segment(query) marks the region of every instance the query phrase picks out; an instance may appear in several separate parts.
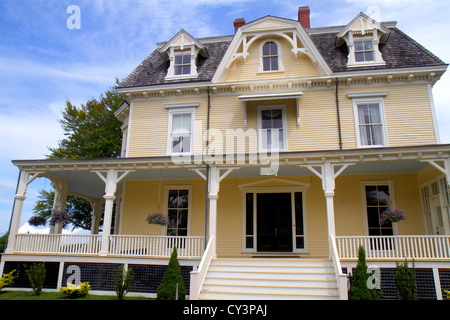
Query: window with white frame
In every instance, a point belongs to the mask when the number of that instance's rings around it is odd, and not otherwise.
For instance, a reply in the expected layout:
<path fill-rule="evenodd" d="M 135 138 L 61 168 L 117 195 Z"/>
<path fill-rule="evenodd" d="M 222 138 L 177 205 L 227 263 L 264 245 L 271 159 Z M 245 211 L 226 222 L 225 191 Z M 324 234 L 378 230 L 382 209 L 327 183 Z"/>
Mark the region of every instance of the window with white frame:
<path fill-rule="evenodd" d="M 379 146 L 383 146 L 387 145 L 387 142 L 384 117 L 383 103 L 382 99 L 377 98 L 375 99 L 354 99 L 354 108 L 357 138 L 357 143 L 359 147 Z"/>
<path fill-rule="evenodd" d="M 167 197 L 166 199 L 167 203 L 167 217 L 168 215 L 167 234 L 169 236 L 188 236 L 189 221 L 190 199 L 190 187 L 171 187 L 166 191 Z"/>
<path fill-rule="evenodd" d="M 174 68 L 174 75 L 189 75 L 191 72 L 191 55 L 189 54 L 181 54 L 179 55 L 175 55 Z"/>
<path fill-rule="evenodd" d="M 193 148 L 194 108 L 176 108 L 169 111 L 168 137 L 167 154 L 192 154 Z"/>
<path fill-rule="evenodd" d="M 279 41 L 273 39 L 269 39 L 271 40 L 262 41 L 260 45 L 260 61 L 259 72 L 283 71 L 283 68 L 281 60 L 281 46 Z"/>
<path fill-rule="evenodd" d="M 370 62 L 374 61 L 375 57 L 374 49 L 373 44 L 373 40 L 371 39 L 369 40 L 360 40 L 354 41 L 355 58 L 355 62 L 359 63 L 362 62 Z"/>
<path fill-rule="evenodd" d="M 283 104 L 282 106 L 264 106 L 258 107 L 258 143 L 260 151 L 283 151 L 287 150 L 287 136 L 286 113 L 286 108 Z"/>

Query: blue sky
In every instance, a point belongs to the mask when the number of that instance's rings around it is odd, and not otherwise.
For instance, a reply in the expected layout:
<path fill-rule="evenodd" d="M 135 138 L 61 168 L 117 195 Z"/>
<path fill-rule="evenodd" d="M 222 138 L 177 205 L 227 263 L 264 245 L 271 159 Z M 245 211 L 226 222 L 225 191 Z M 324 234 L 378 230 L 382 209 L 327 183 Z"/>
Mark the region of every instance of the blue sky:
<path fill-rule="evenodd" d="M 364 12 L 382 21 L 398 21 L 397 26 L 446 62 L 450 62 L 450 42 L 447 34 L 450 29 L 450 1 L 412 0 L 282 0 L 83 0 L 0 0 L 0 137 L 0 146 L 4 151 L 0 155 L 0 235 L 8 230 L 18 173 L 17 169 L 10 162 L 14 159 L 42 159 L 48 152 L 48 147 L 54 147 L 63 136 L 58 120 L 67 100 L 78 106 L 112 87 L 116 78 L 123 79 L 146 57 L 155 49 L 157 42 L 168 40 L 182 28 L 196 37 L 234 34 L 233 20 L 237 18 L 245 18 L 247 22 L 269 15 L 297 19 L 297 7 L 306 5 L 311 7 L 311 27 L 317 27 L 348 24 L 359 12 Z M 434 94 L 442 143 L 450 143 L 450 75 L 446 74 L 434 89 Z M 52 187 L 47 179 L 38 179 L 29 186 L 21 222 L 22 226 L 31 215 L 38 190 Z M 73 4 L 80 7 L 81 29 L 69 29 L 66 24 L 71 15 L 66 9 Z"/>

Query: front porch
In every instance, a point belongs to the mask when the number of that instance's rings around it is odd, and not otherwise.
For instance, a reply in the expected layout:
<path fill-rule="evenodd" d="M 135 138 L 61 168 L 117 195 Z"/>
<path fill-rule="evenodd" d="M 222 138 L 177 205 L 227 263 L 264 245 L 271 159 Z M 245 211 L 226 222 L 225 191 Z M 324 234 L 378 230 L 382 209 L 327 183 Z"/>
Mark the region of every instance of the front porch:
<path fill-rule="evenodd" d="M 161 266 L 166 264 L 175 246 L 182 264 L 190 269 L 191 299 L 198 299 L 211 264 L 218 259 L 233 259 L 282 258 L 327 260 L 332 263 L 341 300 L 346 298 L 347 275 L 356 264 L 359 245 L 365 246 L 368 262 L 393 269 L 396 262 L 414 261 L 430 271 L 437 289 L 448 285 L 438 277 L 441 270 L 443 276 L 450 268 L 450 247 L 448 180 L 450 146 L 430 146 L 426 147 L 280 154 L 277 174 L 267 177 L 260 174 L 261 165 L 242 163 L 238 166 L 206 166 L 202 164 L 174 164 L 170 158 L 162 158 L 62 161 L 22 161 L 17 163 L 21 171 L 6 253 L 2 257 L 1 269 L 17 261 L 88 261 L 93 264 L 112 263 Z M 93 229 L 90 235 L 64 235 L 55 227 L 52 234 L 17 234 L 18 226 L 27 185 L 39 177 L 45 177 L 60 185 L 61 199 L 69 192 L 89 197 L 95 205 L 104 200 L 104 231 L 98 234 L 98 205 L 93 216 Z M 405 209 L 408 215 L 407 221 L 381 228 L 375 224 L 371 213 L 395 206 Z M 145 221 L 146 214 L 158 210 L 172 217 L 174 222 L 165 227 L 149 226 Z M 436 290 L 435 298 L 442 298 L 442 289 Z M 271 215 L 276 220 L 263 220 Z M 63 279 L 61 266 L 58 278 Z M 62 207 L 62 200 L 54 205 Z"/>

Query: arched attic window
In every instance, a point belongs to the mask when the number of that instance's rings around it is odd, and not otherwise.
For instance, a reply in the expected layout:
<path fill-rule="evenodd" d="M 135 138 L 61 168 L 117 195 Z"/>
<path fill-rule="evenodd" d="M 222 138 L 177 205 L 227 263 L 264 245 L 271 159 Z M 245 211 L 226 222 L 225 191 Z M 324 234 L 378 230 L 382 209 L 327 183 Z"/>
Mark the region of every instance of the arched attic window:
<path fill-rule="evenodd" d="M 267 39 L 269 40 L 262 41 L 260 45 L 260 61 L 259 72 L 283 71 L 283 68 L 281 60 L 281 45 L 279 41 L 272 39 Z"/>

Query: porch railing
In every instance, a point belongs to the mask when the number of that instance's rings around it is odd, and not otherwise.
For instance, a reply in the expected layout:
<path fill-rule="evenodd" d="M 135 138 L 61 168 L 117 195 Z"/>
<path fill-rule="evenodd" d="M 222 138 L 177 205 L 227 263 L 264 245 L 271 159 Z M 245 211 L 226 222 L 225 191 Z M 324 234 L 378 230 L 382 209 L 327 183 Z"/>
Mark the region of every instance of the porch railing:
<path fill-rule="evenodd" d="M 204 250 L 204 237 L 198 236 L 156 236 L 134 235 L 110 235 L 110 247 L 109 254 L 113 255 L 136 256 L 169 257 L 171 254 L 174 247 L 176 247 L 178 257 L 197 258 L 201 258 Z"/>
<path fill-rule="evenodd" d="M 419 260 L 446 259 L 450 259 L 450 236 L 444 235 L 402 235 L 398 236 L 336 236 L 336 243 L 340 259 L 358 259 L 359 246 L 364 246 L 367 259 L 377 259 L 381 260 L 390 259 L 406 259 L 404 258 Z"/>
<path fill-rule="evenodd" d="M 177 248 L 178 257 L 189 258 L 201 258 L 204 250 L 204 237 L 180 236 L 176 237 L 168 236 L 123 235 L 109 235 L 109 250 L 108 255 L 132 256 L 161 257 L 170 257 L 174 247 Z M 101 247 L 101 235 L 76 235 L 54 234 L 17 234 L 16 237 L 15 253 L 51 254 L 99 255 Z"/>
<path fill-rule="evenodd" d="M 75 235 L 53 234 L 16 234 L 16 246 L 15 251 L 21 253 L 33 253 L 56 254 L 98 254 L 100 250 L 101 240 L 101 235 Z"/>

